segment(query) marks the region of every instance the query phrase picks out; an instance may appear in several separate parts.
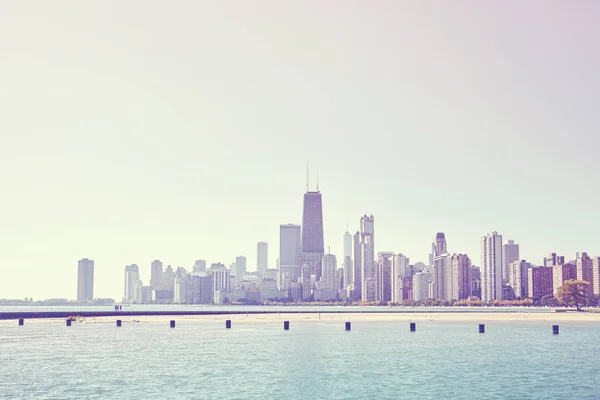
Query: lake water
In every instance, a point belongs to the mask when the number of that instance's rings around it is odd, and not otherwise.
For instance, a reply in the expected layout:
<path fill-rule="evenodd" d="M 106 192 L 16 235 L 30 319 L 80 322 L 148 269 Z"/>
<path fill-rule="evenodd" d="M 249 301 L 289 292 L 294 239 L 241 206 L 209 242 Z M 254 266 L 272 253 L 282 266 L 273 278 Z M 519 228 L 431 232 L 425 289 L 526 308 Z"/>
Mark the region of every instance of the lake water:
<path fill-rule="evenodd" d="M 417 331 L 411 334 L 406 323 L 388 322 L 353 322 L 351 332 L 345 332 L 341 322 L 292 322 L 289 331 L 283 331 L 281 323 L 235 322 L 231 330 L 224 329 L 222 321 L 181 320 L 173 330 L 168 327 L 168 322 L 124 323 L 119 329 L 113 323 L 75 323 L 69 328 L 61 321 L 26 321 L 23 327 L 13 321 L 0 321 L 0 398 L 14 399 L 379 399 L 600 399 L 599 349 L 600 324 L 561 324 L 560 335 L 554 335 L 548 322 L 486 323 L 486 334 L 479 334 L 476 322 L 455 323 L 430 321 L 417 324 Z"/>

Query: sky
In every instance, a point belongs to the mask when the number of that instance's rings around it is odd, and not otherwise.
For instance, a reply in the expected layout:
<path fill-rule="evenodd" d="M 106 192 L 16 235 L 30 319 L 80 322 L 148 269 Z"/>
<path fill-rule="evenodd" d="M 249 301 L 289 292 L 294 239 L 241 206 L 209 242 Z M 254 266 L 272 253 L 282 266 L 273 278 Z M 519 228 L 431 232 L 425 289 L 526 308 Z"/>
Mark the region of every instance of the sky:
<path fill-rule="evenodd" d="M 449 251 L 469 254 L 475 266 L 481 264 L 480 237 L 493 230 L 521 245 L 521 257 L 539 265 L 550 251 L 572 258 L 577 251 L 600 257 L 600 156 L 600 3 L 592 0 L 468 1 L 225 1 L 63 1 L 25 0 L 0 3 L 0 298 L 76 298 L 77 261 L 83 257 L 95 260 L 95 297 L 123 298 L 125 264 L 138 264 L 143 282 L 148 283 L 152 259 L 190 269 L 196 259 L 229 264 L 239 255 L 247 256 L 249 270 L 256 270 L 256 242 L 269 242 L 269 267 L 277 265 L 279 224 L 300 223 L 308 159 L 311 190 L 318 184 L 323 196 L 325 244 L 341 263 L 344 231 L 357 231 L 362 214 L 375 216 L 375 251 L 392 251 L 410 256 L 411 262 L 426 261 L 435 232 L 445 232 Z"/>

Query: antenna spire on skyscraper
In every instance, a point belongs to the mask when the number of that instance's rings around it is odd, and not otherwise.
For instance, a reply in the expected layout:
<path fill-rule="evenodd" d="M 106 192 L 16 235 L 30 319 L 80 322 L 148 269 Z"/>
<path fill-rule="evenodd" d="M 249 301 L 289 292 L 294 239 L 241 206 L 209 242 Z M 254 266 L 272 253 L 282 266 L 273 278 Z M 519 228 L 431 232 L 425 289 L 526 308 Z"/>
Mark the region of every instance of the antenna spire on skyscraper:
<path fill-rule="evenodd" d="M 319 170 L 317 166 L 317 174 L 316 187 L 316 191 L 319 192 Z"/>
<path fill-rule="evenodd" d="M 307 176 L 306 174 L 307 179 L 306 183 L 307 191 L 308 193 L 309 189 L 309 169 L 308 156 L 307 158 Z"/>

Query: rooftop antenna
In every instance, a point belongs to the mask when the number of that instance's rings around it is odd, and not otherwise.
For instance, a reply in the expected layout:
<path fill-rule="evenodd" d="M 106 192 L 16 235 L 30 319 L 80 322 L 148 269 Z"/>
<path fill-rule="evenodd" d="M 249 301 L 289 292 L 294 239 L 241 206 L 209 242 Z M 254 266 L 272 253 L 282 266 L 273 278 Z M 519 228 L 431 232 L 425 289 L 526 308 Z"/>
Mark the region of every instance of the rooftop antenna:
<path fill-rule="evenodd" d="M 307 193 L 309 190 L 309 170 L 308 157 L 307 160 L 307 182 L 306 180 Z"/>
<path fill-rule="evenodd" d="M 319 171 L 317 166 L 317 180 L 316 191 L 319 192 Z"/>
<path fill-rule="evenodd" d="M 330 246 L 328 246 L 328 254 L 331 254 L 330 250 Z"/>

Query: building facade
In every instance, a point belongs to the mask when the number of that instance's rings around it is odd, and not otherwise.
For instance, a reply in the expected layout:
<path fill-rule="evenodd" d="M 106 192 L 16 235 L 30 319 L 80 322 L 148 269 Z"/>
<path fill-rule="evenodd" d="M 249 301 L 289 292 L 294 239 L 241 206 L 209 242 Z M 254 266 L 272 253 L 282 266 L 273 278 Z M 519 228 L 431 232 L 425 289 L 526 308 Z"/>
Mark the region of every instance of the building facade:
<path fill-rule="evenodd" d="M 540 301 L 544 296 L 553 294 L 553 267 L 532 267 L 528 269 L 528 297 L 535 301 Z"/>
<path fill-rule="evenodd" d="M 362 301 L 375 301 L 376 297 L 375 259 L 374 240 L 374 217 L 365 215 L 360 219 L 360 254 L 362 285 Z"/>

